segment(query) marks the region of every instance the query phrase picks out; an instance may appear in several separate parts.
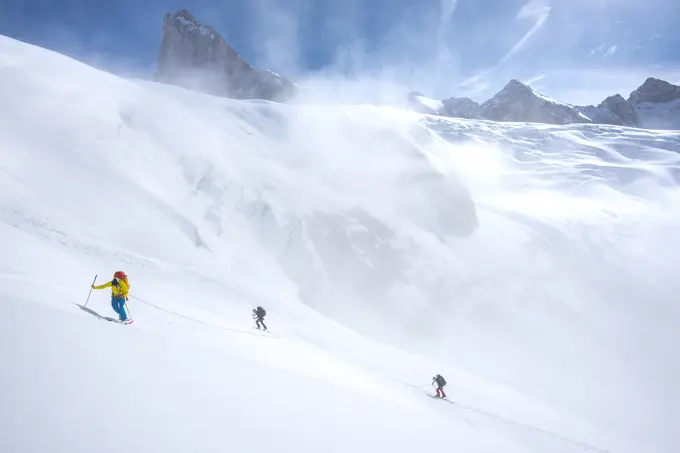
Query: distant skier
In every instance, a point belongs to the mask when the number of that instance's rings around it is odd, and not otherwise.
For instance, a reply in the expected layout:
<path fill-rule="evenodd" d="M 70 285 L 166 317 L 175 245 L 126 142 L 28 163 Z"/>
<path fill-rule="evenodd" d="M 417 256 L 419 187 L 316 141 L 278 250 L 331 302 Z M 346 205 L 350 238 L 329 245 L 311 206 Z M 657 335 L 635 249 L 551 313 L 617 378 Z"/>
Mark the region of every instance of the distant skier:
<path fill-rule="evenodd" d="M 437 383 L 437 387 L 436 392 L 438 397 L 442 398 L 446 398 L 446 395 L 444 391 L 444 387 L 447 383 L 445 379 L 439 374 L 437 374 L 433 379 L 433 383 Z"/>
<path fill-rule="evenodd" d="M 119 271 L 114 274 L 114 278 L 109 282 L 99 286 L 92 285 L 92 289 L 99 290 L 111 287 L 112 289 L 112 298 L 111 302 L 113 310 L 118 314 L 121 322 L 127 324 L 131 323 L 133 321 L 128 318 L 125 307 L 125 304 L 128 298 L 130 285 L 127 275 L 121 271 Z"/>
<path fill-rule="evenodd" d="M 263 320 L 266 315 L 266 310 L 260 306 L 259 306 L 255 309 L 253 309 L 253 315 L 252 315 L 255 320 L 257 327 L 257 329 L 261 329 L 261 325 L 264 329 L 264 331 L 267 331 L 267 326 L 265 325 Z"/>

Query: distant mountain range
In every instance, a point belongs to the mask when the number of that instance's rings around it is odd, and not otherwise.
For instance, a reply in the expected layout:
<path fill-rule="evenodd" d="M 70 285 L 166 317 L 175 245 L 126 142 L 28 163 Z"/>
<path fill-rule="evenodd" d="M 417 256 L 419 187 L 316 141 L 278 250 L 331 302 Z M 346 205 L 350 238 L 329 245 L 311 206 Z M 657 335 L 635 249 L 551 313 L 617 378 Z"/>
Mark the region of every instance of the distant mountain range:
<path fill-rule="evenodd" d="M 590 123 L 616 125 L 654 129 L 680 129 L 680 87 L 655 78 L 648 78 L 640 87 L 633 91 L 627 99 L 618 94 L 609 97 L 596 106 L 576 106 L 554 100 L 537 92 L 528 86 L 516 80 L 512 80 L 496 95 L 482 104 L 477 103 L 468 98 L 451 98 L 440 101 L 428 98 L 416 92 L 409 93 L 409 105 L 417 111 L 441 116 L 509 122 L 531 122 L 551 124 Z"/>
<path fill-rule="evenodd" d="M 680 129 L 680 87 L 659 79 L 649 78 L 625 100 L 619 93 L 609 97 L 597 106 L 577 106 L 559 102 L 541 94 L 517 80 L 512 80 L 495 96 L 481 104 L 467 98 L 430 99 L 416 92 L 409 93 L 408 106 L 420 112 L 440 116 L 510 122 L 532 122 L 554 124 L 587 123 L 607 124 L 656 129 Z M 164 17 L 162 39 L 156 76 L 157 81 L 176 85 L 220 96 L 241 99 L 262 99 L 276 101 L 287 101 L 300 89 L 292 79 L 265 69 L 255 68 L 243 59 L 212 27 L 199 23 L 185 8 Z"/>

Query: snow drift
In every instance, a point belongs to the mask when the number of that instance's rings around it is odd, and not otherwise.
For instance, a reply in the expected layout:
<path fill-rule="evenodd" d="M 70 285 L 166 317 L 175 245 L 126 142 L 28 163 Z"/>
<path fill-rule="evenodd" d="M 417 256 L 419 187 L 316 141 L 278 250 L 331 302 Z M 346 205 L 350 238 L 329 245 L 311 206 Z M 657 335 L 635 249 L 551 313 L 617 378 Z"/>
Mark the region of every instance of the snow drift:
<path fill-rule="evenodd" d="M 420 451 L 464 445 L 467 451 L 569 452 L 598 447 L 605 451 L 671 451 L 676 444 L 678 364 L 673 358 L 677 342 L 680 194 L 678 190 L 680 134 L 591 125 L 547 126 L 449 119 L 375 106 L 307 106 L 221 99 L 151 82 L 123 80 L 43 49 L 0 38 L 0 226 L 2 323 L 4 372 L 0 397 L 3 425 L 0 448 L 9 451 L 220 451 L 230 447 L 242 451 Z M 94 272 L 108 276 L 121 268 L 131 276 L 133 326 L 119 326 L 90 315 L 108 312 L 106 295 L 94 293 L 86 311 L 81 308 Z M 455 405 L 428 399 L 423 392 L 434 372 L 446 375 Z M 256 305 L 267 307 L 271 335 L 251 330 L 248 311 Z"/>

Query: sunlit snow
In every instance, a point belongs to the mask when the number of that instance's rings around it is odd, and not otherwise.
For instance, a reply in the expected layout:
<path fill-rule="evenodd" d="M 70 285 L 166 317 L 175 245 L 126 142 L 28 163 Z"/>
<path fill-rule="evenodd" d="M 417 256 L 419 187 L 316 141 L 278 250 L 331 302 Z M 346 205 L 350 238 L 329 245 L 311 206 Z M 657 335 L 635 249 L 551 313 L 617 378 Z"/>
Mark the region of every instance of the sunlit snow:
<path fill-rule="evenodd" d="M 678 431 L 680 367 L 677 358 L 680 281 L 680 133 L 591 125 L 551 126 L 450 119 L 379 106 L 295 105 L 221 99 L 151 82 L 122 79 L 45 50 L 0 36 L 0 301 L 1 307 L 0 452 L 404 452 L 453 451 L 498 453 L 673 452 L 680 447 Z M 130 275 L 132 326 L 102 320 L 113 315 L 107 291 L 95 291 L 83 308 L 95 273 L 102 284 L 120 269 Z M 431 379 L 437 372 L 447 377 L 449 402 L 432 399 Z M 268 333 L 255 330 L 249 313 L 257 304 L 267 308 Z"/>

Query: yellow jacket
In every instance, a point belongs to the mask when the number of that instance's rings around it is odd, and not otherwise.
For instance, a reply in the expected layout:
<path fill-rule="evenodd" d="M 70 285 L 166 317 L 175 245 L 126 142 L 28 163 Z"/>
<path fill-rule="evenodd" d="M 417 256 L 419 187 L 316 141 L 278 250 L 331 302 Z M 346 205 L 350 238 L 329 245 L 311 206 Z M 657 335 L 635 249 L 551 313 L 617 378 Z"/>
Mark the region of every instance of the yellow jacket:
<path fill-rule="evenodd" d="M 117 297 L 127 298 L 129 293 L 129 288 L 123 279 L 118 279 L 118 286 L 112 285 L 112 280 L 102 285 L 94 286 L 93 285 L 93 289 L 99 290 L 104 289 L 110 287 L 112 288 L 112 297 L 116 298 Z"/>

